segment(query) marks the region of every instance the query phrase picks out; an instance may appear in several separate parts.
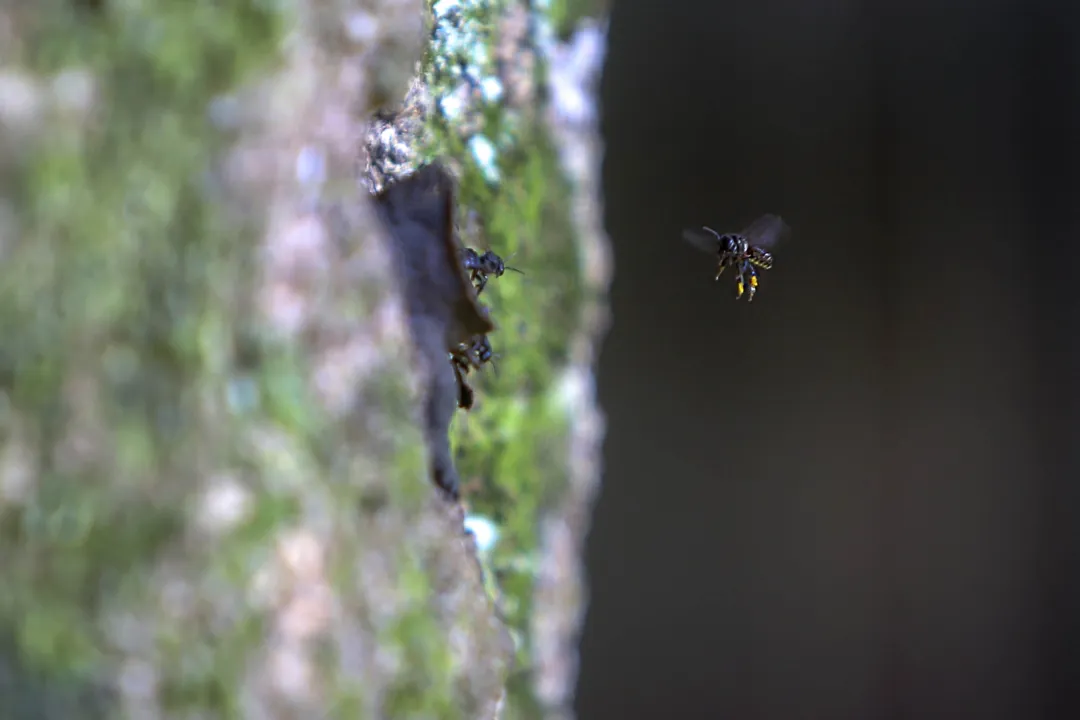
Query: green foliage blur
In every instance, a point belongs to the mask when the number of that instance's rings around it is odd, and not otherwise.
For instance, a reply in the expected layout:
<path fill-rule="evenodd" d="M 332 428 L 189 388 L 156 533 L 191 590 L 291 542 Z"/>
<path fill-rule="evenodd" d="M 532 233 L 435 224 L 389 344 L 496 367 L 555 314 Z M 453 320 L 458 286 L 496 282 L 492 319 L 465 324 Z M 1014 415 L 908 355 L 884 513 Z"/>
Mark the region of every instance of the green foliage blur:
<path fill-rule="evenodd" d="M 214 97 L 276 67 L 281 37 L 290 20 L 274 4 L 261 2 L 195 3 L 160 0 L 98 4 L 44 0 L 7 17 L 18 25 L 18 44 L 1 50 L 6 78 L 19 78 L 36 92 L 38 115 L 32 127 L 6 133 L 0 160 L 0 200 L 10 212 L 0 273 L 0 434 L 6 482 L 22 471 L 30 484 L 20 503 L 0 503 L 0 636 L 0 691 L 5 712 L 35 718 L 105 716 L 104 705 L 57 705 L 56 697 L 103 698 L 110 661 L 102 620 L 109 614 L 143 607 L 158 553 L 178 541 L 187 523 L 192 480 L 213 461 L 258 464 L 255 458 L 228 457 L 228 448 L 237 446 L 234 420 L 205 423 L 206 400 L 229 396 L 236 347 L 249 319 L 240 303 L 249 293 L 254 228 L 221 210 L 210 170 L 230 139 L 211 125 L 207 107 Z M 160 680 L 160 695 L 168 709 L 234 713 L 242 655 L 263 632 L 254 615 L 214 635 L 219 643 L 213 652 L 191 638 L 169 637 L 170 628 L 156 628 L 155 649 L 179 660 Z M 290 413 L 280 388 L 296 387 L 297 368 L 284 364 L 258 375 L 266 413 L 301 437 L 317 438 L 320 429 Z M 223 575 L 243 567 L 246 550 L 268 524 L 296 515 L 295 503 L 271 497 L 216 559 Z"/>

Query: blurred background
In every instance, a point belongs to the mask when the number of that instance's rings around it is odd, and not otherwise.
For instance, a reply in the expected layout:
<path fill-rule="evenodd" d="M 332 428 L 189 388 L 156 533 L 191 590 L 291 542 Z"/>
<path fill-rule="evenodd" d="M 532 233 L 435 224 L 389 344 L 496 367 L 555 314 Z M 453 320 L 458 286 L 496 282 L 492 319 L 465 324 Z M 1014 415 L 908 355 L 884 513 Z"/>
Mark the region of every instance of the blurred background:
<path fill-rule="evenodd" d="M 607 227 L 615 247 L 614 324 L 604 346 L 598 382 L 608 425 L 605 480 L 588 547 L 591 599 L 583 645 L 577 716 L 755 718 L 1078 718 L 1080 614 L 1080 481 L 1075 436 L 1078 319 L 1075 300 L 1080 230 L 1080 11 L 1064 3 L 994 0 L 978 3 L 765 0 L 755 3 L 620 1 L 613 9 L 602 91 Z M 734 300 L 734 278 L 713 283 L 714 261 L 679 240 L 684 226 L 739 230 L 765 211 L 781 214 L 794 229 L 752 305 Z"/>

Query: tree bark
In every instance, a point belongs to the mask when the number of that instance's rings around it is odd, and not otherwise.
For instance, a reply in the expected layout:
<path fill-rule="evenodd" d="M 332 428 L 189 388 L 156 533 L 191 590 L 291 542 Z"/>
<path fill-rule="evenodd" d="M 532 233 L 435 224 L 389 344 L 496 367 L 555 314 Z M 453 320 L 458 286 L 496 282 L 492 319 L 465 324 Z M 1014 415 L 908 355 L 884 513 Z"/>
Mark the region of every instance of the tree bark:
<path fill-rule="evenodd" d="M 369 114 L 406 98 L 433 24 L 422 0 L 269 3 L 65 2 L 0 3 L 0 543 L 4 577 L 0 601 L 0 717 L 484 718 L 519 715 L 505 688 L 515 662 L 515 645 L 482 575 L 474 541 L 461 527 L 466 509 L 500 515 L 509 547 L 488 566 L 522 557 L 543 558 L 536 602 L 531 583 L 501 593 L 515 600 L 508 622 L 529 636 L 516 653 L 539 657 L 538 670 L 573 644 L 577 621 L 563 621 L 547 651 L 531 610 L 557 587 L 574 587 L 572 617 L 580 615 L 580 568 L 568 580 L 549 568 L 577 553 L 598 468 L 599 423 L 590 381 L 609 271 L 597 216 L 595 175 L 570 181 L 556 154 L 559 119 L 535 117 L 525 157 L 506 173 L 499 192 L 485 190 L 465 161 L 462 195 L 499 223 L 530 227 L 527 276 L 545 299 L 528 298 L 524 288 L 488 291 L 497 338 L 528 313 L 527 338 L 555 338 L 519 344 L 496 386 L 477 389 L 482 401 L 453 439 L 459 473 L 487 487 L 462 503 L 447 501 L 431 480 L 424 362 L 385 217 L 381 221 L 358 150 L 370 136 Z M 566 706 L 566 678 L 539 695 L 548 708 Z M 405 174 L 435 151 L 414 137 Z M 517 473 L 520 462 L 546 457 L 543 474 Z M 441 146 L 451 165 L 465 153 Z M 488 490 L 511 487 L 510 501 Z"/>

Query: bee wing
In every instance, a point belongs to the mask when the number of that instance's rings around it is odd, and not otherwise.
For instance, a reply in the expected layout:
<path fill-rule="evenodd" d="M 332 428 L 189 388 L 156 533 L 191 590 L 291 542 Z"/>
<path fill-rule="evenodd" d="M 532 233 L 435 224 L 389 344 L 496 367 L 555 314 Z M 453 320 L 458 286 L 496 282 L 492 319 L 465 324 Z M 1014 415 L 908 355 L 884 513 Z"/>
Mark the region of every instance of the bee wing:
<path fill-rule="evenodd" d="M 689 243 L 700 250 L 712 254 L 716 254 L 719 250 L 719 234 L 707 227 L 685 229 L 682 234 L 684 239 Z"/>
<path fill-rule="evenodd" d="M 775 246 L 779 240 L 790 233 L 790 228 L 779 216 L 772 214 L 767 214 L 762 216 L 749 225 L 741 234 L 745 237 L 750 244 L 765 248 L 769 248 Z"/>

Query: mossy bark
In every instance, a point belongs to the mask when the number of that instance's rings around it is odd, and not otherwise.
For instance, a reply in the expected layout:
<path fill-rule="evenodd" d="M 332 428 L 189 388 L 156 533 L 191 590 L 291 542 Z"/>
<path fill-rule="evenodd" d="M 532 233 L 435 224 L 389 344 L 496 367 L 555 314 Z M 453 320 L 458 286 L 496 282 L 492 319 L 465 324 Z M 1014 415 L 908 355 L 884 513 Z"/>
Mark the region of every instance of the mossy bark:
<path fill-rule="evenodd" d="M 383 230 L 358 176 L 358 153 L 370 111 L 403 98 L 432 34 L 425 0 L 230 2 L 8 0 L 0 5 L 0 534 L 0 717 L 493 718 L 502 706 L 515 649 L 483 586 L 472 541 L 461 532 L 463 507 L 445 501 L 430 482 L 418 411 L 422 401 L 405 309 Z M 593 485 L 600 431 L 589 380 L 609 271 L 597 219 L 594 180 L 574 179 L 559 160 L 558 122 L 538 113 L 528 71 L 501 108 L 485 110 L 496 137 L 512 137 L 495 185 L 474 165 L 461 135 L 438 123 L 421 152 L 459 162 L 462 206 L 478 210 L 496 243 L 512 237 L 527 283 L 506 276 L 487 292 L 504 343 L 498 375 L 479 386 L 479 406 L 453 434 L 469 508 L 498 518 L 507 538 L 494 558 L 510 623 L 528 636 L 516 655 L 521 666 L 542 666 L 573 637 L 575 622 L 563 619 L 538 659 L 532 578 L 546 578 L 536 598 L 570 587 L 569 617 L 581 614 L 580 567 L 560 581 L 558 556 L 575 563 Z M 514 3 L 502 3 L 492 43 L 512 35 Z M 543 705 L 563 707 L 568 697 L 565 676 L 548 696 Z"/>
<path fill-rule="evenodd" d="M 9 717 L 491 717 L 499 701 L 512 650 L 488 600 L 458 509 L 439 498 L 428 483 L 406 327 L 381 228 L 356 180 L 356 150 L 369 107 L 403 93 L 425 40 L 421 1 L 196 3 L 111 1 L 8 3 L 0 11 L 0 451 L 0 525 L 4 579 L 0 593 L 0 714 Z"/>

